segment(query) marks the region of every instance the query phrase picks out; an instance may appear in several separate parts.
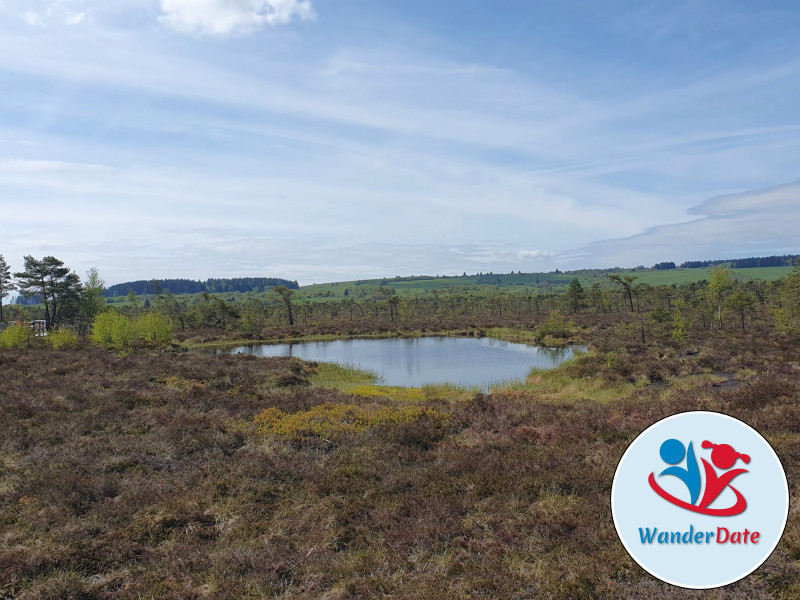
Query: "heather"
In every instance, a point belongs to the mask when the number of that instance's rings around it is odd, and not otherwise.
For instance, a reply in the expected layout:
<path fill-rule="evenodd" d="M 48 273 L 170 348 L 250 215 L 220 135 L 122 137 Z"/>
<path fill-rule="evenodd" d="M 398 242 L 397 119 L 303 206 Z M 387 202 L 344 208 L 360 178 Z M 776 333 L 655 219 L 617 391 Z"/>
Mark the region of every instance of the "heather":
<path fill-rule="evenodd" d="M 694 333 L 691 347 L 682 355 L 667 336 L 641 345 L 634 322 L 586 315 L 574 318 L 572 335 L 589 344 L 589 352 L 551 371 L 532 372 L 527 380 L 483 394 L 451 387 L 381 388 L 367 372 L 291 359 L 219 356 L 142 349 L 122 353 L 83 343 L 79 350 L 52 350 L 44 344 L 0 351 L 0 423 L 0 589 L 6 598 L 514 598 L 798 598 L 800 524 L 793 508 L 784 538 L 771 558 L 754 574 L 725 590 L 698 592 L 672 588 L 647 575 L 626 554 L 614 532 L 608 501 L 614 468 L 629 442 L 650 424 L 667 415 L 694 409 L 721 411 L 747 421 L 765 435 L 783 461 L 793 495 L 800 467 L 800 347 L 797 339 L 757 323 L 748 329 Z"/>

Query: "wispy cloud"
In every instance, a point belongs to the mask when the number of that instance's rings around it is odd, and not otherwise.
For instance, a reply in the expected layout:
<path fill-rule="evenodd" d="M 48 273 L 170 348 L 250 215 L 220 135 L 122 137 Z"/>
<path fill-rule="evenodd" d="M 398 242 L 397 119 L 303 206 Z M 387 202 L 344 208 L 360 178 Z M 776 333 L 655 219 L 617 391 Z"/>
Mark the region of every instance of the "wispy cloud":
<path fill-rule="evenodd" d="M 584 263 L 591 262 L 593 266 L 635 266 L 641 264 L 649 266 L 657 262 L 672 260 L 679 262 L 692 259 L 737 258 L 798 252 L 797 233 L 800 229 L 800 183 L 793 183 L 769 189 L 713 197 L 688 211 L 699 218 L 686 222 L 649 228 L 644 232 L 627 238 L 607 240 L 591 244 L 573 256 L 573 261 Z"/>
<path fill-rule="evenodd" d="M 310 0 L 161 0 L 161 9 L 163 13 L 159 20 L 165 25 L 179 31 L 204 35 L 238 35 L 247 34 L 266 25 L 286 24 L 295 19 L 302 20 L 314 19 L 315 13 Z"/>
<path fill-rule="evenodd" d="M 438 4 L 381 3 L 364 12 L 337 0 L 160 0 L 1 0 L 0 5 L 0 86 L 0 169 L 0 193 L 16 202 L 3 216 L 14 229 L 1 250 L 11 256 L 42 248 L 105 267 L 85 249 L 100 253 L 122 276 L 257 274 L 273 268 L 300 280 L 370 275 L 558 268 L 570 251 L 606 239 L 570 265 L 609 261 L 630 264 L 651 259 L 635 247 L 653 248 L 653 262 L 673 258 L 669 239 L 696 254 L 726 248 L 725 218 L 703 199 L 798 178 L 800 125 L 794 100 L 800 92 L 799 47 L 792 17 L 759 19 L 762 37 L 741 42 L 761 51 L 729 59 L 693 37 L 698 30 L 717 36 L 714 15 L 729 10 L 720 4 L 681 2 L 681 17 L 701 11 L 703 26 L 673 24 L 657 36 L 666 46 L 653 45 L 652 36 L 628 32 L 641 19 L 654 26 L 669 3 L 652 3 L 613 32 L 633 44 L 631 48 L 580 47 L 581 33 L 596 34 L 602 24 L 573 23 L 571 10 L 554 8 L 572 35 L 551 49 L 534 47 L 548 26 L 509 42 L 507 53 L 472 43 L 492 28 L 457 32 Z M 764 218 L 760 243 L 767 244 L 768 222 L 794 205 L 758 213 L 758 198 L 749 211 Z M 687 39 L 696 56 L 682 61 L 672 50 Z M 747 32 L 747 19 L 738 17 L 723 34 Z M 782 32 L 782 50 L 772 49 L 771 29 Z M 508 19 L 509 13 L 485 13 L 485 19 Z M 36 206 L 37 225 L 30 225 L 30 206 Z M 739 214 L 731 199 L 721 207 Z M 302 25 L 318 10 L 318 23 Z M 517 2 L 519 14 L 535 10 Z"/>

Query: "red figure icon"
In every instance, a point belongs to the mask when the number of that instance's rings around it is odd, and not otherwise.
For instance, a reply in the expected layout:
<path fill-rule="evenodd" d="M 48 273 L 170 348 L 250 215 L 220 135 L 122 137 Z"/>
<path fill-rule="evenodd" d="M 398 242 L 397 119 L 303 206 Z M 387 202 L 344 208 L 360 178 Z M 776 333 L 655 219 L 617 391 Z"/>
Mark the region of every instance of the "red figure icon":
<path fill-rule="evenodd" d="M 705 459 L 701 459 L 704 467 L 706 478 L 705 492 L 699 506 L 703 508 L 708 507 L 737 476 L 748 471 L 740 468 L 728 471 L 719 476 L 714 469 Z M 702 442 L 702 448 L 706 449 L 713 448 L 711 455 L 712 463 L 718 468 L 723 470 L 731 468 L 739 458 L 747 465 L 750 461 L 750 456 L 736 452 L 733 447 L 727 444 L 714 444 L 707 440 Z M 737 495 L 737 502 L 734 508 L 744 509 L 746 502 L 737 489 L 730 486 L 731 490 Z"/>
<path fill-rule="evenodd" d="M 701 458 L 705 474 L 705 484 L 704 493 L 698 504 L 694 503 L 700 488 L 699 471 L 692 451 L 686 454 L 692 456 L 685 469 L 677 470 L 675 466 L 684 458 L 684 446 L 677 440 L 671 439 L 665 441 L 660 450 L 662 459 L 673 466 L 663 471 L 660 475 L 675 475 L 681 478 L 687 486 L 691 494 L 691 503 L 671 495 L 657 484 L 654 472 L 649 474 L 648 481 L 651 488 L 660 496 L 672 504 L 696 513 L 717 516 L 733 516 L 742 513 L 747 507 L 746 500 L 739 490 L 730 485 L 733 479 L 748 471 L 742 468 L 729 470 L 740 459 L 747 465 L 750 461 L 750 456 L 736 451 L 733 447 L 727 444 L 715 444 L 707 440 L 702 442 L 702 449 L 712 449 L 710 458 L 714 466 L 705 459 Z M 709 507 L 727 487 L 735 494 L 736 501 L 732 506 L 720 508 Z M 725 472 L 718 475 L 715 467 Z M 690 476 L 695 471 L 697 481 Z"/>

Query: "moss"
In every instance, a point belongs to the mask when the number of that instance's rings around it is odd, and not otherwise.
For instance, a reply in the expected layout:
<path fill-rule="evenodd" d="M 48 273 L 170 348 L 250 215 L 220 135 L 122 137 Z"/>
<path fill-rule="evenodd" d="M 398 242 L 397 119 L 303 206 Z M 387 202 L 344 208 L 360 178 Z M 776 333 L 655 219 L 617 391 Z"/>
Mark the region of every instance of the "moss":
<path fill-rule="evenodd" d="M 377 405 L 358 405 L 343 403 L 331 403 L 327 402 L 307 410 L 288 414 L 274 407 L 267 408 L 253 418 L 257 431 L 263 434 L 273 434 L 290 437 L 314 436 L 324 438 L 335 437 L 342 434 L 362 433 L 374 428 L 411 423 L 424 418 L 443 421 L 449 418 L 447 414 L 423 407 L 415 406 L 402 406 L 397 408 Z"/>

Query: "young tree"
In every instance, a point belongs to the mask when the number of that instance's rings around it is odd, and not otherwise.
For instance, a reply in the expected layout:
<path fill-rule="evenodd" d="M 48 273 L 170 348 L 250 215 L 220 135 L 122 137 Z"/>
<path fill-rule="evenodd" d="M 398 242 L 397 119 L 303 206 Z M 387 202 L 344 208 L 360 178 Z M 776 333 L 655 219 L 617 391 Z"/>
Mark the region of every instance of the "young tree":
<path fill-rule="evenodd" d="M 291 297 L 294 293 L 294 290 L 289 290 L 285 285 L 281 285 L 274 288 L 273 290 L 276 294 L 282 298 L 287 308 L 288 314 L 289 325 L 293 325 L 294 323 L 292 311 Z"/>
<path fill-rule="evenodd" d="M 740 320 L 742 330 L 744 331 L 746 327 L 746 319 L 750 318 L 754 315 L 757 300 L 755 296 L 751 293 L 743 290 L 739 290 L 727 298 L 724 303 L 726 310 L 738 316 Z"/>
<path fill-rule="evenodd" d="M 86 323 L 87 330 L 91 326 L 94 319 L 105 307 L 106 303 L 104 297 L 105 283 L 100 276 L 97 267 L 92 267 L 86 274 L 86 280 L 83 286 L 80 302 L 81 314 L 81 321 Z"/>
<path fill-rule="evenodd" d="M 622 288 L 628 300 L 631 312 L 634 312 L 632 283 L 637 279 L 637 276 L 612 274 L 608 276 L 610 280 Z"/>
<path fill-rule="evenodd" d="M 12 290 L 16 290 L 17 286 L 13 282 L 9 266 L 6 262 L 2 254 L 0 254 L 0 323 L 4 323 L 3 310 L 3 298 L 7 297 Z"/>
<path fill-rule="evenodd" d="M 718 327 L 722 329 L 722 308 L 727 292 L 733 287 L 733 283 L 729 267 L 718 265 L 711 270 L 711 279 L 708 286 L 708 293 L 709 299 L 712 304 L 717 306 L 717 317 Z M 712 320 L 712 329 L 713 327 L 713 318 Z"/>
<path fill-rule="evenodd" d="M 692 324 L 688 317 L 688 308 L 686 303 L 682 298 L 675 302 L 673 314 L 673 318 L 672 339 L 678 344 L 680 354 L 684 352 L 688 339 L 688 333 Z"/>
<path fill-rule="evenodd" d="M 777 293 L 779 301 L 779 306 L 774 312 L 776 328 L 780 331 L 795 332 L 800 331 L 800 259 L 797 259 L 793 271 L 778 282 L 780 284 L 777 289 Z"/>
<path fill-rule="evenodd" d="M 156 310 L 165 314 L 170 318 L 179 323 L 182 331 L 186 329 L 186 315 L 188 308 L 185 298 L 179 299 L 174 296 L 169 290 L 165 290 L 155 298 L 152 304 Z"/>
<path fill-rule="evenodd" d="M 586 306 L 585 301 L 585 293 L 578 279 L 574 278 L 571 282 L 567 291 L 566 296 L 571 313 L 577 313 Z"/>
<path fill-rule="evenodd" d="M 24 256 L 25 271 L 14 274 L 19 282 L 19 291 L 26 297 L 37 295 L 41 297 L 45 310 L 45 324 L 48 331 L 58 326 L 65 314 L 77 308 L 81 293 L 81 282 L 77 274 L 70 272 L 70 268 L 64 267 L 64 262 L 52 256 L 47 256 L 38 261 L 33 256 Z"/>

